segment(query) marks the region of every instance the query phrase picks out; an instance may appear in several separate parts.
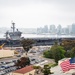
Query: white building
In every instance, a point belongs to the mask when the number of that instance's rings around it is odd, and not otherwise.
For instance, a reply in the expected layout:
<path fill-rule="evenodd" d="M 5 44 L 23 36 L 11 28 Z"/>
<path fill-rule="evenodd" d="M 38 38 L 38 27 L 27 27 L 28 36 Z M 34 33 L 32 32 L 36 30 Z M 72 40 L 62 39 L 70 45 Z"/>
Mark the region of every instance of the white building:
<path fill-rule="evenodd" d="M 1 49 L 0 52 L 0 58 L 9 57 L 15 56 L 14 55 L 14 50 L 7 50 Z"/>

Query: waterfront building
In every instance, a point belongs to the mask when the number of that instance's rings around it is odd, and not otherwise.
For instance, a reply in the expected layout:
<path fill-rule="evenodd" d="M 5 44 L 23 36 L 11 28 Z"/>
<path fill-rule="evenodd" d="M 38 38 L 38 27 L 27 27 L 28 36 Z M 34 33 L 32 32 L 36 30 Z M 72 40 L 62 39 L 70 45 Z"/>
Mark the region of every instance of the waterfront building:
<path fill-rule="evenodd" d="M 55 34 L 56 33 L 56 29 L 55 25 L 50 25 L 50 27 L 49 31 L 51 34 Z"/>
<path fill-rule="evenodd" d="M 44 32 L 42 30 L 44 29 L 41 27 L 39 28 L 37 28 L 37 34 L 40 34 Z"/>
<path fill-rule="evenodd" d="M 71 35 L 72 33 L 74 36 L 75 32 L 75 24 L 73 22 L 72 27 Z"/>
<path fill-rule="evenodd" d="M 71 34 L 72 28 L 72 26 L 70 25 L 67 26 L 69 34 Z"/>
<path fill-rule="evenodd" d="M 43 29 L 44 34 L 45 33 L 48 33 L 48 26 L 46 24 Z"/>
<path fill-rule="evenodd" d="M 57 33 L 59 36 L 62 32 L 62 28 L 61 25 L 58 25 L 57 28 Z"/>

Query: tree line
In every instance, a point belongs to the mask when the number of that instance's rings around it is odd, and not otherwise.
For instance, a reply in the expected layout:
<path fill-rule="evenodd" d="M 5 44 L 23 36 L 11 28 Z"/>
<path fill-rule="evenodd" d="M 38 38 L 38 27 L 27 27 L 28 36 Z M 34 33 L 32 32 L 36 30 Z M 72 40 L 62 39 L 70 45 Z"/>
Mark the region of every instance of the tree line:
<path fill-rule="evenodd" d="M 59 60 L 66 57 L 75 57 L 75 40 L 63 40 L 61 44 L 59 45 L 57 41 L 55 43 L 49 50 L 47 50 L 43 53 L 44 57 L 49 58 L 55 59 L 55 61 L 57 64 Z"/>

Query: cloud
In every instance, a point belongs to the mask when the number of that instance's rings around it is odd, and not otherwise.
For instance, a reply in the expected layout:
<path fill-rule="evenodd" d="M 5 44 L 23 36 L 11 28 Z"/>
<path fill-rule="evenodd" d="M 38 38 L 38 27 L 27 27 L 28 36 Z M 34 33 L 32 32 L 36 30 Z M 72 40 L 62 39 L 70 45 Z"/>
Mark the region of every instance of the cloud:
<path fill-rule="evenodd" d="M 60 24 L 65 26 L 65 25 L 73 23 L 75 19 L 74 16 L 75 18 L 75 0 L 0 0 L 0 21 L 1 19 L 0 25 L 5 26 L 7 25 L 9 27 L 10 22 L 12 21 L 10 20 L 13 20 L 17 23 L 18 27 L 22 27 L 23 24 L 23 27 L 35 27 L 42 26 L 46 24 L 48 25 L 53 24 L 57 25 L 57 24 L 61 23 Z"/>

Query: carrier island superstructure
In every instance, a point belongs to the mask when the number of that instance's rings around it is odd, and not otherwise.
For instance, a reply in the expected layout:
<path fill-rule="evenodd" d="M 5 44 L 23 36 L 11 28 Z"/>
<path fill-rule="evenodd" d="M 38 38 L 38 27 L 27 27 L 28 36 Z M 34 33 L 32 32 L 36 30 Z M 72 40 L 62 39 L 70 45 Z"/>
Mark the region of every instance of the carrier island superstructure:
<path fill-rule="evenodd" d="M 8 31 L 4 34 L 6 35 L 6 39 L 17 40 L 21 39 L 21 36 L 22 32 L 21 32 L 17 29 L 15 29 L 15 24 L 16 23 L 12 22 L 12 28 L 11 26 L 12 31 L 10 32 Z"/>

